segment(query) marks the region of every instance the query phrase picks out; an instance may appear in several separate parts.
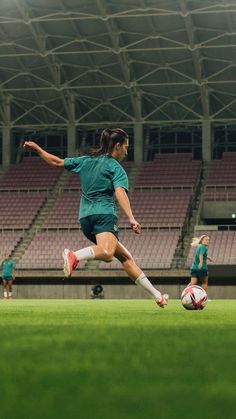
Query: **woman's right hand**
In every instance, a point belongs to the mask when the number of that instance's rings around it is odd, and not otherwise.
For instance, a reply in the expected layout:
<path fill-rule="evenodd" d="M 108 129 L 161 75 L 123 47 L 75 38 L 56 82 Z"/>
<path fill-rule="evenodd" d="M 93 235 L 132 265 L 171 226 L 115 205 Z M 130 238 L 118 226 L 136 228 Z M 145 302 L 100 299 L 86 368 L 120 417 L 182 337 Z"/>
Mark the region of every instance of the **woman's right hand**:
<path fill-rule="evenodd" d="M 34 150 L 37 152 L 40 150 L 40 146 L 34 142 L 32 141 L 25 141 L 24 145 L 22 146 L 27 149 Z"/>

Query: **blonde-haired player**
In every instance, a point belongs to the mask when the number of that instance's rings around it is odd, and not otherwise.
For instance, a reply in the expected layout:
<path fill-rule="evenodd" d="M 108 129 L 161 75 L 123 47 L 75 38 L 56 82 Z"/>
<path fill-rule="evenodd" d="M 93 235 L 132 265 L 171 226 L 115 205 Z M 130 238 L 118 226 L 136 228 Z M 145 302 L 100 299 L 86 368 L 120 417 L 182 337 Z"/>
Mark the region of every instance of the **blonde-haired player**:
<path fill-rule="evenodd" d="M 199 284 L 208 294 L 208 271 L 207 260 L 214 263 L 214 261 L 208 254 L 209 236 L 205 235 L 201 235 L 203 236 L 193 238 L 191 244 L 192 247 L 197 247 L 194 260 L 191 266 L 191 280 L 190 285 L 194 285 Z"/>

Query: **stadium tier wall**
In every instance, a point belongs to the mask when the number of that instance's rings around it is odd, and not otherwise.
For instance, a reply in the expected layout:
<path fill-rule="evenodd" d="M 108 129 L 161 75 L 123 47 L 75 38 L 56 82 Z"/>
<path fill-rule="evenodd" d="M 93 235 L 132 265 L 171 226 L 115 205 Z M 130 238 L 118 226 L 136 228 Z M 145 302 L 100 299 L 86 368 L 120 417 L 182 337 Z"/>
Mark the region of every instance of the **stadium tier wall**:
<path fill-rule="evenodd" d="M 101 284 L 103 287 L 105 299 L 146 299 L 151 298 L 141 288 L 135 285 L 126 277 L 114 278 L 111 276 L 108 278 L 76 278 L 69 281 L 55 280 L 51 277 L 35 278 L 17 278 L 14 288 L 14 298 L 39 298 L 78 299 L 91 298 L 91 287 L 96 284 Z M 225 268 L 221 271 L 222 267 L 219 266 L 215 276 L 210 270 L 209 293 L 209 298 L 214 299 L 236 299 L 236 288 L 235 284 L 236 270 L 233 276 L 228 277 Z M 171 299 L 179 299 L 182 291 L 187 285 L 190 278 L 186 276 L 178 277 L 166 277 L 164 272 L 163 277 L 157 278 L 149 277 L 151 281 L 162 293 L 167 292 Z M 218 276 L 220 271 L 222 276 Z M 232 269 L 230 273 L 232 276 Z"/>

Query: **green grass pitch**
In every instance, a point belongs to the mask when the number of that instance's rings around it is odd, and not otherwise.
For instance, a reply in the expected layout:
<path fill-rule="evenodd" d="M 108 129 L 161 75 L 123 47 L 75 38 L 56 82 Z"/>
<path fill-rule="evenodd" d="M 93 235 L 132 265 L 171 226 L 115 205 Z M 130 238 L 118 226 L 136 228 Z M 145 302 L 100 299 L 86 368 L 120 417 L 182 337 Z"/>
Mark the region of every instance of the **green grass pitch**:
<path fill-rule="evenodd" d="M 187 311 L 181 306 L 179 301 L 171 301 L 166 309 L 159 309 L 152 300 L 19 300 L 5 301 L 1 300 L 0 305 L 0 418 L 5 419 L 145 419 L 153 418 L 164 419 L 190 418 L 195 419 L 235 419 L 236 399 L 236 358 L 235 354 L 236 342 L 236 300 L 215 300 L 209 303 L 203 311 Z"/>

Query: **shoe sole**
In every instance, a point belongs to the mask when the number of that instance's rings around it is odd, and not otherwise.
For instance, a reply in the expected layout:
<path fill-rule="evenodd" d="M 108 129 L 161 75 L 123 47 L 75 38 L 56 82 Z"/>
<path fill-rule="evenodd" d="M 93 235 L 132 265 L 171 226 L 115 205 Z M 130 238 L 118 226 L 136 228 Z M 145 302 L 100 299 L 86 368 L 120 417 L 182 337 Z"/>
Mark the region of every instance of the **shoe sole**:
<path fill-rule="evenodd" d="M 62 255 L 64 262 L 63 271 L 66 278 L 69 278 L 71 276 L 67 260 L 68 260 L 67 257 L 67 255 L 65 251 L 63 251 Z"/>

